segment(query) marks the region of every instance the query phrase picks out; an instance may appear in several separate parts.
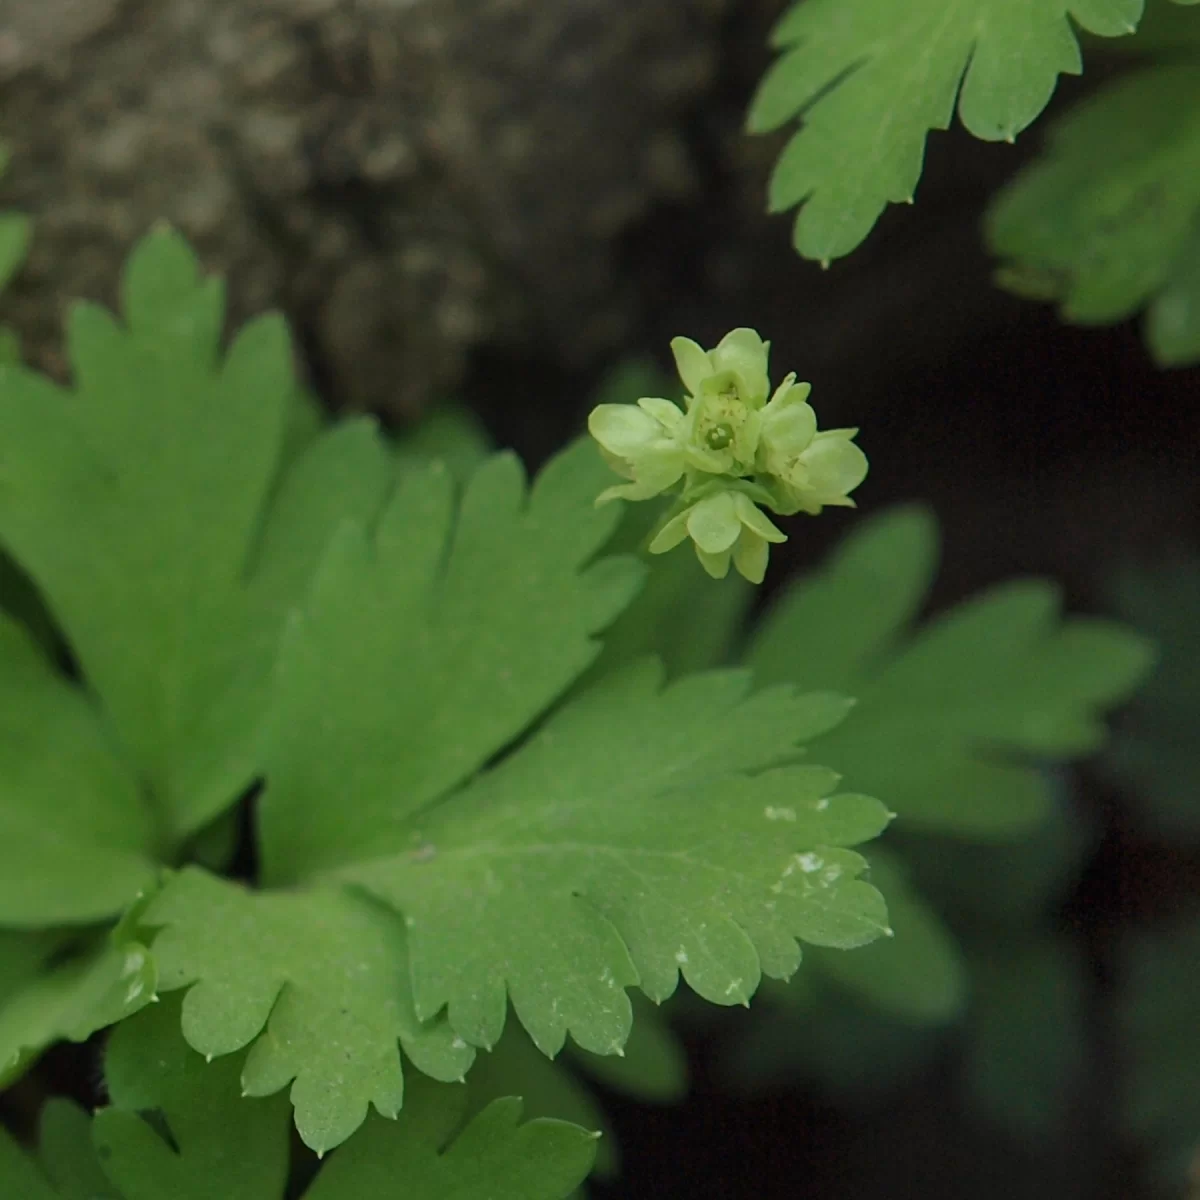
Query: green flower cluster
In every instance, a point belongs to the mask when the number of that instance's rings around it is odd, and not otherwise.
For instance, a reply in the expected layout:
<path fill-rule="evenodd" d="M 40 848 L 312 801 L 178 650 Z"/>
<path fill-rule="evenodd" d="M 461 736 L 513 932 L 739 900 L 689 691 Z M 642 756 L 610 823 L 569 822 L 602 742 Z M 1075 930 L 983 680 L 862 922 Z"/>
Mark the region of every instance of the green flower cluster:
<path fill-rule="evenodd" d="M 608 462 L 628 482 L 607 489 L 597 500 L 598 505 L 615 499 L 644 500 L 673 491 L 677 500 L 649 544 L 650 553 L 664 553 L 690 536 L 703 567 L 717 579 L 727 575 L 731 561 L 742 576 L 759 584 L 765 575 L 770 545 L 787 539 L 758 506 L 780 515 L 819 514 L 824 506 L 855 506 L 849 495 L 867 476 L 868 459 L 853 441 L 857 428 L 818 431 L 816 414 L 808 402 L 811 387 L 791 374 L 769 395 L 768 346 L 754 329 L 736 328 L 709 352 L 690 339 L 677 336 L 670 345 L 687 394 L 684 410 L 663 398 L 641 398 L 636 405 L 601 404 L 589 416 L 589 430 Z"/>

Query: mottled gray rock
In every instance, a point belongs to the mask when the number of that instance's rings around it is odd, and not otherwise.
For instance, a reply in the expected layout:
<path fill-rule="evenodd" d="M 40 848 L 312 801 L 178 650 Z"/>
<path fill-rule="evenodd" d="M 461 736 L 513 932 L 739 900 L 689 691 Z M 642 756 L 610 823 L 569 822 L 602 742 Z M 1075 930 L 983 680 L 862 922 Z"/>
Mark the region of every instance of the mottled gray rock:
<path fill-rule="evenodd" d="M 60 329 L 63 303 L 76 295 L 113 302 L 119 266 L 131 243 L 161 217 L 184 231 L 208 268 L 228 276 L 232 318 L 282 305 L 331 373 L 339 400 L 409 414 L 456 381 L 468 350 L 481 342 L 527 344 L 548 338 L 562 356 L 583 358 L 619 338 L 627 312 L 612 267 L 613 241 L 653 200 L 687 194 L 694 180 L 676 127 L 711 79 L 722 0 L 0 0 L 0 133 L 12 149 L 12 164 L 0 187 L 0 205 L 33 213 L 36 231 L 28 265 L 0 303 L 0 320 L 16 325 L 34 362 L 61 374 Z"/>

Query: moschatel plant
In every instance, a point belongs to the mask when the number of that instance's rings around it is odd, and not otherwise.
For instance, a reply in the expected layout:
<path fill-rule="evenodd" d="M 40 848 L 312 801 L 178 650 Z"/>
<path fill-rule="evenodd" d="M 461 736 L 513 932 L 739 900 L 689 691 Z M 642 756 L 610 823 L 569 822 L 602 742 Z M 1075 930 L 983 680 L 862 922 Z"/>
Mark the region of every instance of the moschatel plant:
<path fill-rule="evenodd" d="M 592 1055 L 620 1055 L 631 1032 L 631 988 L 661 1002 L 683 981 L 714 1004 L 748 1004 L 763 974 L 786 978 L 800 965 L 800 942 L 850 949 L 888 933 L 886 906 L 854 847 L 879 835 L 892 817 L 880 800 L 840 789 L 836 772 L 802 759 L 802 743 L 842 721 L 852 701 L 834 692 L 756 686 L 747 669 L 708 670 L 667 684 L 653 658 L 610 670 L 571 690 L 601 651 L 600 634 L 636 596 L 646 571 L 634 556 L 603 554 L 621 513 L 595 504 L 609 470 L 587 439 L 567 448 L 529 484 L 512 454 L 488 455 L 458 478 L 443 461 L 394 447 L 367 418 L 320 427 L 295 382 L 286 326 L 273 315 L 249 323 L 222 353 L 223 294 L 176 235 L 161 229 L 138 246 L 124 273 L 121 322 L 95 304 L 76 305 L 68 325 L 70 388 L 16 364 L 0 371 L 0 540 L 53 616 L 56 641 L 43 645 L 15 615 L 0 615 L 0 1063 L 11 1081 L 49 1044 L 120 1022 L 104 1059 L 110 1105 L 93 1118 L 58 1104 L 46 1109 L 37 1160 L 3 1141 L 0 1181 L 12 1195 L 78 1195 L 77 1178 L 107 1196 L 281 1196 L 287 1167 L 284 1089 L 302 1140 L 320 1156 L 351 1138 L 373 1111 L 400 1125 L 375 1120 L 316 1177 L 310 1196 L 382 1196 L 396 1174 L 426 1171 L 425 1195 L 563 1196 L 585 1177 L 596 1149 L 592 1134 L 557 1122 L 518 1124 L 516 1101 L 497 1099 L 463 1127 L 459 1082 L 501 1037 L 509 1007 L 536 1047 L 553 1057 L 569 1038 Z M 761 486 L 802 487 L 803 438 L 763 432 Z M 253 878 L 228 878 L 236 805 L 251 794 Z M 731 395 L 723 364 L 696 409 L 756 401 L 761 388 Z M 751 464 L 741 459 L 713 482 L 731 489 Z"/>
<path fill-rule="evenodd" d="M 614 499 L 645 500 L 673 490 L 678 497 L 647 546 L 650 554 L 663 553 L 691 537 L 701 566 L 714 578 L 725 578 L 732 560 L 740 574 L 755 584 L 764 581 L 770 546 L 787 538 L 758 508 L 759 503 L 779 514 L 819 514 L 824 506 L 854 506 L 848 495 L 865 479 L 867 458 L 853 442 L 856 428 L 818 432 L 816 414 L 807 401 L 812 386 L 789 373 L 767 401 L 769 345 L 751 328 L 733 330 L 709 353 L 689 338 L 676 337 L 670 346 L 687 393 L 685 412 L 666 398 L 640 398 L 636 405 L 600 404 L 590 414 L 589 429 L 612 466 L 632 482 L 607 488 L 597 500 L 602 504 Z"/>
<path fill-rule="evenodd" d="M 1114 625 L 1059 632 L 1053 601 L 1026 588 L 900 653 L 896 633 L 919 596 L 929 557 L 907 517 L 859 545 L 831 606 L 804 585 L 789 592 L 740 665 L 731 665 L 747 593 L 727 568 L 759 581 L 779 529 L 768 518 L 848 504 L 867 467 L 850 429 L 818 432 L 805 383 L 768 384 L 767 347 L 752 330 L 736 330 L 709 352 L 682 338 L 673 344 L 687 399 L 599 405 L 588 438 L 567 447 L 529 483 L 513 454 L 490 454 L 454 420 L 396 445 L 365 417 L 325 424 L 294 379 L 287 328 L 275 315 L 251 322 L 222 350 L 223 296 L 180 238 L 164 228 L 136 248 L 122 280 L 122 320 L 88 303 L 69 316 L 70 388 L 16 364 L 0 369 L 0 535 L 22 603 L 0 613 L 0 1066 L 11 1083 L 51 1044 L 115 1025 L 103 1055 L 108 1104 L 92 1115 L 63 1100 L 46 1104 L 32 1150 L 0 1133 L 0 1192 L 27 1198 L 146 1200 L 167 1196 L 278 1200 L 289 1186 L 288 1122 L 325 1163 L 309 1172 L 307 1200 L 408 1196 L 562 1198 L 583 1183 L 598 1150 L 586 1098 L 549 1062 L 571 1041 L 576 1066 L 646 1095 L 677 1092 L 678 1060 L 652 1006 L 681 982 L 714 1005 L 749 1004 L 764 976 L 783 981 L 811 953 L 850 957 L 891 932 L 886 903 L 857 847 L 881 835 L 894 814 L 858 788 L 867 780 L 915 823 L 937 823 L 946 794 L 926 786 L 954 772 L 959 823 L 991 828 L 1039 807 L 1025 782 L 978 752 L 997 733 L 1054 754 L 1094 739 L 1096 714 L 1130 688 L 1146 657 L 1141 642 Z M 967 648 L 985 701 L 939 707 L 940 688 Z M 666 494 L 647 562 L 619 547 L 646 541 L 645 506 L 606 503 Z M 686 556 L 655 556 L 690 536 L 703 572 Z M 523 1123 L 518 1092 L 544 1113 Z"/>

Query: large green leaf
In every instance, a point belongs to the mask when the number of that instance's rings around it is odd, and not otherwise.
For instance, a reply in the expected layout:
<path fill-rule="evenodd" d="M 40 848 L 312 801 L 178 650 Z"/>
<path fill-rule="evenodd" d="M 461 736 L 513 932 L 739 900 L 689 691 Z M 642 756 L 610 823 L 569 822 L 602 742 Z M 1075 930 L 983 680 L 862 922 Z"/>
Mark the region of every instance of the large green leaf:
<path fill-rule="evenodd" d="M 128 263 L 122 287 L 125 327 L 97 305 L 78 305 L 72 310 L 67 338 L 76 387 L 67 391 L 23 367 L 0 368 L 0 421 L 5 431 L 5 478 L 0 494 L 0 536 L 41 588 L 118 729 L 153 782 L 170 824 L 184 826 L 195 796 L 178 794 L 179 759 L 213 748 L 191 744 L 188 695 L 245 570 L 278 453 L 291 377 L 291 353 L 283 323 L 274 317 L 248 324 L 222 362 L 217 351 L 224 310 L 218 281 L 200 281 L 195 260 L 182 240 L 162 231 L 143 241 Z"/>
<path fill-rule="evenodd" d="M 0 1128 L 0 1194 L 20 1200 L 282 1200 L 288 1181 L 287 1107 L 280 1098 L 251 1100 L 240 1095 L 237 1061 L 224 1059 L 208 1064 L 178 1036 L 178 1006 L 169 1000 L 122 1024 L 111 1037 L 106 1058 L 106 1081 L 112 1104 L 99 1110 L 93 1119 L 68 1101 L 52 1101 L 43 1112 L 37 1158 L 25 1156 Z M 520 1124 L 521 1102 L 511 1097 L 495 1100 L 466 1121 L 466 1088 L 421 1081 L 398 1122 L 373 1116 L 360 1134 L 323 1165 L 304 1200 L 393 1200 L 398 1196 L 444 1200 L 564 1200 L 587 1176 L 595 1154 L 596 1134 L 560 1120 L 539 1118 Z"/>
<path fill-rule="evenodd" d="M 202 279 L 187 244 L 168 231 L 158 231 L 134 249 L 122 283 L 124 326 L 96 305 L 73 309 L 67 337 L 76 383 L 69 391 L 22 367 L 0 368 L 0 419 L 5 431 L 5 485 L 0 490 L 0 538 L 40 589 L 143 779 L 168 852 L 233 802 L 261 769 L 255 741 L 280 630 L 335 529 L 343 520 L 371 521 L 394 482 L 395 463 L 370 422 L 356 419 L 323 434 L 305 417 L 303 437 L 296 433 L 297 414 L 305 411 L 292 372 L 292 351 L 283 321 L 271 315 L 247 324 L 222 358 L 218 345 L 224 316 L 220 282 Z"/>
<path fill-rule="evenodd" d="M 871 855 L 871 879 L 884 896 L 894 937 L 878 941 L 850 955 L 826 950 L 813 951 L 811 966 L 816 967 L 849 992 L 890 1019 L 930 1025 L 945 1024 L 959 1016 L 965 1007 L 970 986 L 962 951 L 936 910 L 911 887 L 901 860 L 876 848 Z"/>
<path fill-rule="evenodd" d="M 580 442 L 550 462 L 527 493 L 521 468 L 512 454 L 496 455 L 474 474 L 458 505 L 449 471 L 439 463 L 408 470 L 373 531 L 347 522 L 324 559 L 305 609 L 291 623 L 281 659 L 265 758 L 269 783 L 259 810 L 266 879 L 279 883 L 361 857 L 362 849 L 462 782 L 517 736 L 583 672 L 599 651 L 598 634 L 634 596 L 643 571 L 625 557 L 590 561 L 611 532 L 617 514 L 592 506 L 604 468 L 588 443 Z"/>
<path fill-rule="evenodd" d="M 1036 118 L 1050 98 L 1060 74 L 1078 74 L 1082 67 L 1074 26 L 1108 37 L 1133 32 L 1142 13 L 1143 0 L 905 0 L 800 0 L 783 16 L 772 38 L 783 54 L 764 78 L 749 114 L 750 129 L 763 133 L 800 116 L 801 125 L 779 159 L 771 182 L 770 204 L 777 212 L 802 204 L 795 226 L 795 245 L 804 256 L 824 262 L 850 252 L 867 236 L 888 203 L 912 202 L 922 167 L 927 132 L 949 128 L 956 104 L 963 126 L 978 138 L 1010 141 Z"/>
<path fill-rule="evenodd" d="M 128 915 L 108 937 L 92 937 L 77 945 L 60 933 L 21 934 L 0 930 L 0 1087 L 21 1074 L 44 1048 L 59 1040 L 84 1041 L 96 1031 L 135 1013 L 157 998 L 157 964 L 142 943 L 136 940 L 134 918 Z"/>
<path fill-rule="evenodd" d="M 209 1065 L 180 1038 L 178 1004 L 168 1000 L 119 1025 L 109 1040 L 105 1060 L 105 1081 L 112 1104 L 95 1115 L 93 1137 L 103 1170 L 125 1200 L 212 1200 L 274 1200 L 282 1194 L 287 1175 L 287 1104 L 280 1099 L 242 1099 L 236 1061 L 228 1058 Z M 141 1115 L 148 1110 L 161 1112 L 171 1143 Z"/>
<path fill-rule="evenodd" d="M 539 1117 L 520 1125 L 522 1102 L 513 1096 L 495 1100 L 462 1128 L 463 1090 L 422 1082 L 417 1097 L 394 1126 L 376 1117 L 327 1165 L 303 1200 L 392 1200 L 399 1179 L 411 1196 L 443 1200 L 563 1200 L 586 1178 L 596 1152 L 596 1134 L 564 1121 Z"/>
<path fill-rule="evenodd" d="M 899 814 L 898 830 L 919 829 L 984 839 L 1015 836 L 1045 818 L 1051 800 L 1047 779 L 1016 756 L 1068 757 L 1096 750 L 1105 736 L 1099 714 L 1129 694 L 1149 669 L 1153 654 L 1146 640 L 1115 623 L 1091 618 L 1060 619 L 1057 588 L 1038 580 L 1019 581 L 990 589 L 913 632 L 907 624 L 928 587 L 935 540 L 933 519 L 921 509 L 905 507 L 863 523 L 823 569 L 795 584 L 766 616 L 747 657 L 758 679 L 840 690 L 859 702 L 845 723 L 814 742 L 813 754 L 844 774 L 851 785 L 884 797 Z"/>
<path fill-rule="evenodd" d="M 598 1142 L 595 1169 L 597 1175 L 610 1176 L 616 1171 L 617 1151 L 606 1119 L 593 1095 L 562 1058 L 551 1060 L 535 1046 L 519 1023 L 509 1022 L 499 1042 L 489 1052 L 478 1056 L 468 1077 L 469 1112 L 480 1111 L 495 1100 L 510 1096 L 519 1097 L 528 1116 L 564 1119 L 588 1129 L 599 1131 L 605 1136 Z"/>
<path fill-rule="evenodd" d="M 1005 262 L 999 280 L 1019 293 L 1057 302 L 1064 319 L 1085 324 L 1115 322 L 1147 309 L 1146 334 L 1151 351 L 1162 366 L 1200 362 L 1200 56 L 1194 49 L 1189 59 L 1148 67 L 1110 84 L 1084 101 L 1054 126 L 1044 155 L 1022 171 L 994 201 L 986 223 L 990 249 Z M 1190 16 L 1200 26 L 1200 13 Z"/>
<path fill-rule="evenodd" d="M 182 1010 L 183 1031 L 190 1045 L 207 1056 L 228 1055 L 253 1043 L 241 1077 L 246 1095 L 268 1095 L 290 1085 L 297 1126 L 305 1142 L 321 1153 L 343 1141 L 362 1123 L 370 1105 L 389 1118 L 400 1111 L 404 1088 L 400 1046 L 420 1069 L 442 1080 L 462 1079 L 475 1052 L 451 1033 L 444 1019 L 421 1023 L 414 1015 L 408 981 L 408 954 L 404 925 L 396 916 L 372 900 L 335 891 L 255 893 L 191 867 L 173 878 L 149 907 L 143 920 L 162 929 L 152 945 L 163 992 L 188 987 Z"/>
<path fill-rule="evenodd" d="M 105 1175 L 92 1136 L 92 1116 L 72 1101 L 57 1096 L 47 1101 L 42 1110 L 39 1123 L 38 1158 L 42 1168 L 61 1200 L 120 1200 L 112 1183 Z"/>
<path fill-rule="evenodd" d="M 0 611 L 0 924 L 33 928 L 101 919 L 117 912 L 154 878 L 158 833 L 133 774 L 115 750 L 92 703 L 59 676 L 25 628 Z"/>
<path fill-rule="evenodd" d="M 672 994 L 681 975 L 696 992 L 716 1004 L 747 1003 L 762 974 L 791 975 L 800 960 L 797 939 L 841 947 L 860 945 L 887 931 L 880 893 L 856 878 L 866 864 L 847 848 L 878 835 L 889 817 L 880 803 L 863 796 L 831 795 L 837 776 L 821 767 L 772 765 L 794 754 L 794 744 L 840 720 L 846 705 L 840 698 L 773 689 L 749 697 L 744 672 L 722 672 L 688 678 L 661 692 L 659 670 L 647 665 L 602 681 L 556 716 L 526 747 L 421 820 L 422 845 L 413 850 L 402 830 L 337 875 L 366 887 L 403 913 L 408 931 L 416 1012 L 429 1017 L 446 1007 L 452 1028 L 472 1045 L 494 1045 L 504 1024 L 506 994 L 539 1048 L 554 1055 L 569 1032 L 584 1049 L 603 1054 L 619 1051 L 628 1035 L 631 1013 L 623 989 L 636 983 L 655 1001 Z"/>

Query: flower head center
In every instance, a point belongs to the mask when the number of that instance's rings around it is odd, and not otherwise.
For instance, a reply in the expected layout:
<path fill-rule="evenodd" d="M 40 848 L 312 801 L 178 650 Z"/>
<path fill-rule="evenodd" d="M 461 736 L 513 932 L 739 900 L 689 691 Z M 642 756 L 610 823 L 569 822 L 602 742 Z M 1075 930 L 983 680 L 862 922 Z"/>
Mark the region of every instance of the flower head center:
<path fill-rule="evenodd" d="M 705 441 L 709 448 L 715 451 L 724 449 L 730 446 L 734 438 L 734 431 L 732 425 L 727 422 L 721 422 L 708 429 L 705 435 Z"/>
<path fill-rule="evenodd" d="M 745 440 L 744 433 L 751 410 L 732 385 L 728 390 L 708 393 L 701 397 L 695 415 L 694 436 L 696 443 L 716 452 L 731 449 L 737 459 L 753 454 L 753 447 L 743 444 Z"/>

